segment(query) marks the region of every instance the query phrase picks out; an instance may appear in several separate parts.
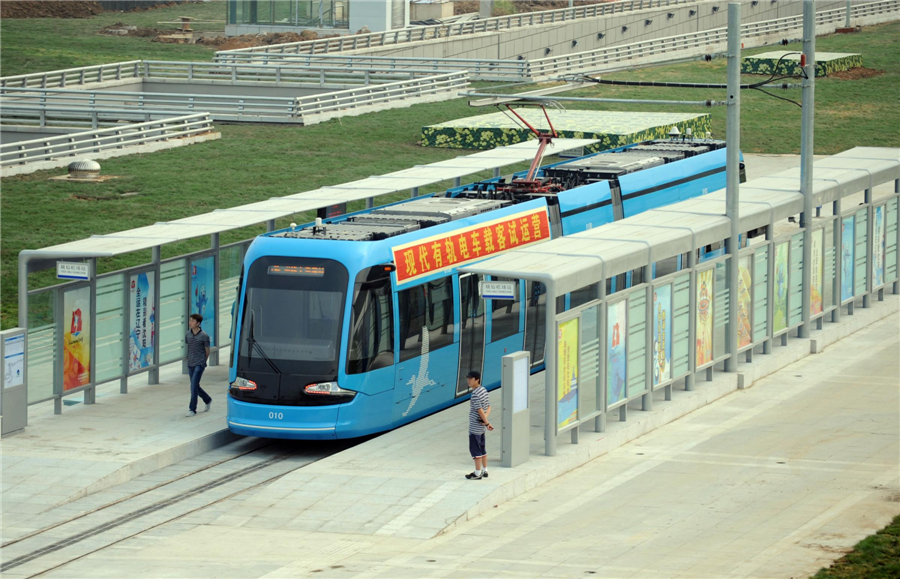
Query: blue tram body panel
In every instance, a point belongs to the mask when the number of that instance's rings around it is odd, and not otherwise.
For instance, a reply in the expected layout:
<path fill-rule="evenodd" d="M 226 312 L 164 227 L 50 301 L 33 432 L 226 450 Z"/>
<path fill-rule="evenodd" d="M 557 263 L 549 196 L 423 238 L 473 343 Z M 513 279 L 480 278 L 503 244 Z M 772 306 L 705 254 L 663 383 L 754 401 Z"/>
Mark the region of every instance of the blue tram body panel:
<path fill-rule="evenodd" d="M 530 325 L 525 311 L 531 311 L 524 283 L 519 282 L 518 328 L 494 325 L 492 300 L 482 300 L 481 326 L 463 304 L 460 276 L 455 266 L 399 284 L 396 272 L 379 274 L 377 270 L 392 266 L 394 247 L 447 234 L 525 211 L 544 209 L 551 221 L 551 230 L 568 236 L 630 215 L 722 188 L 725 184 L 725 146 L 706 142 L 712 150 L 637 170 L 628 168 L 609 178 L 602 167 L 609 159 L 619 169 L 636 158 L 639 162 L 670 144 L 652 142 L 617 150 L 631 155 L 614 156 L 601 153 L 544 167 L 541 174 L 550 179 L 568 178 L 568 187 L 552 196 L 496 200 L 500 178 L 450 190 L 445 196 L 421 197 L 326 220 L 322 229 L 313 224 L 258 236 L 245 253 L 235 325 L 227 411 L 228 428 L 237 434 L 277 438 L 322 440 L 363 436 L 395 428 L 468 399 L 462 387 L 468 360 L 482 369 L 483 383 L 489 390 L 500 386 L 500 357 L 529 347 L 525 336 Z M 355 354 L 354 363 L 372 365 L 363 369 L 350 367 L 351 349 L 363 349 L 377 343 L 378 355 L 374 360 Z M 401 294 L 406 296 L 405 342 L 401 344 Z M 413 296 L 417 296 L 421 330 L 411 322 Z M 447 303 L 452 304 L 453 319 L 446 319 Z M 444 326 L 429 327 L 442 314 Z M 448 211 L 434 209 L 442 203 L 452 206 Z M 531 371 L 540 371 L 543 363 L 538 360 Z M 534 335 L 543 343 L 542 329 Z M 411 214 L 418 222 L 410 227 Z"/>
<path fill-rule="evenodd" d="M 610 186 L 608 181 L 600 181 L 575 188 L 558 194 L 559 206 L 562 217 L 562 227 L 563 235 L 568 235 L 593 228 L 613 221 L 613 212 Z"/>

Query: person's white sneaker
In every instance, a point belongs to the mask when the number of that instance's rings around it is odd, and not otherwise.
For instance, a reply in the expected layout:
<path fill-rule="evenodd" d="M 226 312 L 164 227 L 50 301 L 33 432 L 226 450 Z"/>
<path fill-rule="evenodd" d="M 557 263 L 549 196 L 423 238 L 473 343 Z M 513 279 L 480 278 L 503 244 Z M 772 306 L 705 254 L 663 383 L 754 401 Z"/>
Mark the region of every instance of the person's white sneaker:
<path fill-rule="evenodd" d="M 184 416 L 188 417 L 192 417 L 196 415 L 196 412 L 194 411 L 190 411 Z"/>
<path fill-rule="evenodd" d="M 211 402 L 205 404 L 205 408 L 204 412 L 208 412 L 210 409 L 212 400 Z"/>

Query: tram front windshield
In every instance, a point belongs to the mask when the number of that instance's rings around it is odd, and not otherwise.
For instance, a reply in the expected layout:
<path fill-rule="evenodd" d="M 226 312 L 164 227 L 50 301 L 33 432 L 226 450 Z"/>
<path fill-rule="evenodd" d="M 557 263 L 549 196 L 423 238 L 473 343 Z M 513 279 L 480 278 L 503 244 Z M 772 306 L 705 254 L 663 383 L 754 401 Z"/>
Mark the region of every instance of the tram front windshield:
<path fill-rule="evenodd" d="M 333 379 L 337 378 L 343 305 L 348 285 L 348 273 L 344 266 L 333 260 L 308 258 L 264 257 L 252 263 L 248 276 L 245 304 L 242 320 L 238 371 L 314 376 L 320 379 Z"/>

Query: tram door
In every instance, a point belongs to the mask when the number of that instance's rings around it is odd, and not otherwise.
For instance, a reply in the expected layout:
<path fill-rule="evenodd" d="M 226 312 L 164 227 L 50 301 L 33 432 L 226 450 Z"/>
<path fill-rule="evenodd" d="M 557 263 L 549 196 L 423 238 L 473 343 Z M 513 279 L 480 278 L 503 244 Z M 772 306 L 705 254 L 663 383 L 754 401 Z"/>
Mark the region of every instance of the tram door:
<path fill-rule="evenodd" d="M 460 313 L 460 353 L 456 397 L 466 395 L 469 391 L 466 376 L 470 370 L 475 370 L 482 374 L 484 358 L 485 334 L 485 301 L 479 295 L 478 285 L 483 276 L 476 274 L 465 274 L 459 276 L 459 300 L 458 309 Z"/>

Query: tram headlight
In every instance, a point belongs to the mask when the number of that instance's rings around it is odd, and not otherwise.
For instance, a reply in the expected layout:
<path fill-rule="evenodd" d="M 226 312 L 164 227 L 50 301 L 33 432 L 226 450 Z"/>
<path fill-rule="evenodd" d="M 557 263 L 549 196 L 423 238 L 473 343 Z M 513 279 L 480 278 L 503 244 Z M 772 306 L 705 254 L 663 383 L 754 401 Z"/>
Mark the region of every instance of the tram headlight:
<path fill-rule="evenodd" d="M 231 385 L 231 389 L 246 390 L 257 390 L 257 385 L 254 381 L 248 380 L 244 378 L 238 377 Z"/>
<path fill-rule="evenodd" d="M 323 382 L 321 383 L 313 383 L 306 386 L 304 392 L 311 395 L 326 395 L 346 397 L 351 397 L 355 396 L 356 392 L 344 389 L 338 386 L 337 382 Z"/>

